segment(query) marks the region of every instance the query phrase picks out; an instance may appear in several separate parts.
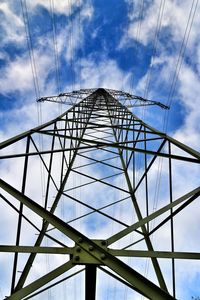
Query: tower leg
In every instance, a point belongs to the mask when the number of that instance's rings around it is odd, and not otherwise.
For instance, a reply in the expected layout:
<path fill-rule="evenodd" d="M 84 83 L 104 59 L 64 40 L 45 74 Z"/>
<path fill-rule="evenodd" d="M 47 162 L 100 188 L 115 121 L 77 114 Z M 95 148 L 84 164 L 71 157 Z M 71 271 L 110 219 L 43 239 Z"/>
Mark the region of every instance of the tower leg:
<path fill-rule="evenodd" d="M 88 264 L 90 265 L 86 265 L 85 278 L 85 300 L 95 300 L 96 288 L 96 265 Z"/>

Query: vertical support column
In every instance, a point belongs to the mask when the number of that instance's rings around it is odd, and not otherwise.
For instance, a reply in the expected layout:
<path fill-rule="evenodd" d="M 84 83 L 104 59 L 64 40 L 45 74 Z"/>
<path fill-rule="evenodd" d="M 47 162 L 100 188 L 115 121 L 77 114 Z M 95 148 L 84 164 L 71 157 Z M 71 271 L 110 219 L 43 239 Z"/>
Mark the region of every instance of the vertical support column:
<path fill-rule="evenodd" d="M 130 156 L 130 158 L 131 160 L 131 155 L 132 157 L 132 171 L 133 175 L 132 179 L 133 185 L 133 190 L 135 190 L 136 184 L 136 166 L 135 151 L 133 151 L 132 152 Z M 133 132 L 132 136 L 133 142 L 135 139 L 135 132 L 133 129 L 132 134 Z M 135 125 L 135 119 L 133 119 L 133 124 L 132 128 L 134 129 Z M 133 150 L 134 150 L 135 143 L 133 143 L 132 146 Z M 128 164 L 127 167 L 128 169 Z M 129 163 L 130 161 L 129 159 Z"/>
<path fill-rule="evenodd" d="M 149 213 L 149 201 L 148 197 L 149 199 L 148 194 L 148 179 L 147 164 L 147 153 L 145 152 L 145 172 L 144 170 L 145 176 L 145 187 L 146 203 L 146 214 L 148 217 Z M 146 152 L 147 147 L 146 136 L 146 129 L 144 126 L 144 148 Z M 149 233 L 149 223 L 147 223 L 147 230 Z"/>
<path fill-rule="evenodd" d="M 96 265 L 91 264 L 87 264 L 89 265 L 86 265 L 85 278 L 85 300 L 95 300 L 96 298 L 96 273 L 97 269 Z"/>
<path fill-rule="evenodd" d="M 122 151 L 121 152 L 119 148 L 119 154 L 121 161 L 122 166 L 126 180 L 127 184 L 132 200 L 138 220 L 142 220 L 142 215 L 138 204 L 135 195 L 130 179 L 125 163 Z M 166 284 L 159 264 L 157 258 L 152 257 L 151 259 L 158 281 L 160 286 L 164 291 L 168 292 Z M 148 236 L 148 232 L 146 227 L 147 226 L 143 225 L 141 227 L 147 247 L 149 251 L 154 251 L 152 243 L 150 237 Z M 112 116 L 112 112 L 110 112 L 108 102 L 114 102 L 118 105 L 120 105 L 120 103 L 116 101 L 116 100 L 105 93 L 104 96 L 106 101 L 108 113 L 110 120 L 111 125 L 113 125 L 112 117 L 115 113 L 113 110 L 113 114 Z M 113 134 L 117 143 L 120 140 L 117 140 L 117 137 L 115 132 L 113 129 Z M 122 109 L 125 109 L 122 107 L 121 105 Z"/>
<path fill-rule="evenodd" d="M 53 153 L 55 142 L 55 135 L 53 135 L 51 145 L 51 152 L 49 161 L 48 174 L 46 185 L 45 199 L 44 206 L 46 210 L 48 206 L 49 191 L 50 187 L 51 172 L 53 160 Z M 56 124 L 55 122 L 54 127 L 54 133 L 56 129 L 57 129 Z"/>
<path fill-rule="evenodd" d="M 74 150 L 72 158 L 71 156 L 71 161 L 69 158 L 69 163 L 68 168 L 64 177 L 62 183 L 50 210 L 50 211 L 53 215 L 62 195 L 62 193 L 65 187 L 67 181 L 78 151 L 79 150 Z M 35 259 L 37 253 L 31 253 L 28 258 L 25 265 L 17 284 L 13 292 L 16 291 L 20 290 L 23 286 L 28 276 L 33 263 Z M 44 236 L 49 224 L 48 222 L 45 222 L 42 227 L 37 239 L 35 242 L 34 246 L 40 246 L 43 240 Z M 95 93 L 92 99 L 91 106 L 89 110 L 89 114 L 88 115 L 86 114 L 87 118 L 87 122 L 84 126 L 82 130 L 80 138 L 82 138 L 84 135 L 85 130 L 87 129 L 87 125 L 92 114 L 96 99 L 96 95 Z M 87 106 L 88 100 L 90 98 L 86 98 L 80 103 L 74 106 L 64 114 L 61 117 L 66 116 L 66 123 L 68 114 L 74 110 L 77 106 L 82 105 L 82 103 Z M 51 124 L 55 123 L 57 120 L 56 118 Z M 71 132 L 69 126 L 69 133 Z M 78 146 L 79 146 L 81 142 L 79 142 Z M 49 122 L 48 125 L 46 126 L 49 126 Z"/>
<path fill-rule="evenodd" d="M 169 158 L 169 189 L 170 203 L 174 202 L 173 201 L 172 186 L 172 169 L 171 154 L 171 144 L 169 140 L 168 144 Z M 172 258 L 172 281 L 173 293 L 174 299 L 176 296 L 176 292 L 175 294 L 176 289 L 175 280 L 175 260 L 176 259 Z M 174 229 L 173 218 L 172 216 L 170 226 L 171 232 L 171 251 L 174 252 Z M 170 214 L 172 215 L 173 213 L 173 209 L 170 209 Z"/>
<path fill-rule="evenodd" d="M 65 166 L 67 167 L 68 165 L 66 155 L 65 157 L 65 152 L 62 153 L 61 169 L 60 183 L 60 187 L 61 187 L 64 176 L 64 170 Z M 64 129 L 64 135 L 67 135 L 67 116 L 66 114 L 65 119 L 66 119 Z M 61 146 L 64 150 L 66 146 L 66 138 L 64 138 L 63 143 L 62 145 L 61 143 Z"/>
<path fill-rule="evenodd" d="M 19 213 L 17 229 L 16 242 L 16 246 L 18 246 L 20 242 L 21 230 L 22 223 L 23 205 L 24 204 L 20 203 Z M 14 256 L 13 271 L 12 276 L 11 289 L 11 293 L 14 291 L 15 285 L 16 276 L 17 268 L 18 257 L 18 253 L 16 252 Z M 25 156 L 24 166 L 23 173 L 22 186 L 21 191 L 23 195 L 25 192 L 26 182 L 28 163 L 28 156 Z M 29 151 L 30 143 L 30 135 L 27 136 L 26 149 L 26 155 Z"/>

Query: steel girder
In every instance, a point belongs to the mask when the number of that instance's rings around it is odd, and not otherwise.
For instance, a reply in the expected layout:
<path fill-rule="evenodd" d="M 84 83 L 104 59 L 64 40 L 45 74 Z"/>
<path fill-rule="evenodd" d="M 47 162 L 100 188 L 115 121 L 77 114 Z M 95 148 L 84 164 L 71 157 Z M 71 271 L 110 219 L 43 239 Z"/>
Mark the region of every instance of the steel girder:
<path fill-rule="evenodd" d="M 1 198 L 17 215 L 16 228 L 16 240 L 8 245 L 0 245 L 0 252 L 14 253 L 10 299 L 29 299 L 53 287 L 79 273 L 82 269 L 61 279 L 57 278 L 76 266 L 85 265 L 85 299 L 95 299 L 97 270 L 102 270 L 122 282 L 134 291 L 150 299 L 175 299 L 176 283 L 176 272 L 175 263 L 177 259 L 200 259 L 199 252 L 184 252 L 176 251 L 174 224 L 175 217 L 200 196 L 200 188 L 192 185 L 190 189 L 175 198 L 173 186 L 174 179 L 173 168 L 177 162 L 188 164 L 196 170 L 200 162 L 200 154 L 196 151 L 148 125 L 131 112 L 123 103 L 130 98 L 129 94 L 114 90 L 94 89 L 64 94 L 54 97 L 47 97 L 43 100 L 63 103 L 63 97 L 70 97 L 81 101 L 74 105 L 66 112 L 53 120 L 8 140 L 0 144 L 2 165 L 6 162 L 10 168 L 19 164 L 20 180 L 12 181 L 3 173 L 0 185 L 2 191 Z M 164 160 L 165 173 L 169 173 L 163 190 L 165 201 L 161 198 L 162 203 L 161 207 L 152 207 L 151 186 L 153 185 L 151 172 L 160 157 Z M 42 253 L 64 257 L 61 265 L 55 266 L 36 279 L 30 279 L 33 272 L 32 267 Z M 151 274 L 154 274 L 155 280 L 149 280 L 134 267 L 122 261 L 120 256 L 140 258 L 148 257 L 151 261 Z M 169 224 L 170 232 L 168 241 L 172 251 L 154 250 L 153 237 L 163 229 L 165 224 Z M 164 272 L 160 265 L 159 258 L 170 259 L 173 290 L 168 289 Z M 36 178 L 41 176 L 43 197 L 37 194 L 38 182 L 34 193 L 34 184 L 32 170 L 34 170 Z M 31 235 L 33 229 L 37 231 L 37 236 L 31 238 L 32 246 L 22 243 L 24 236 Z M 165 108 L 162 104 L 136 97 L 141 105 L 158 105 Z M 104 226 L 104 239 L 98 239 L 98 232 Z M 119 227 L 114 233 L 109 228 L 109 222 Z M 96 221 L 101 226 L 90 229 Z M 30 253 L 29 258 L 24 258 L 22 253 Z M 56 278 L 60 279 L 54 284 L 49 283 Z M 76 213 L 69 213 L 76 205 Z M 135 216 L 134 220 L 130 218 L 132 212 Z M 22 268 L 18 277 L 18 267 Z M 134 239 L 127 243 L 130 236 Z M 114 248 L 109 247 L 118 242 Z M 124 241 L 120 248 L 120 240 Z M 107 271 L 105 267 L 109 268 L 112 272 Z M 27 207 L 31 213 L 29 217 Z M 20 258 L 24 261 L 20 265 Z M 44 244 L 48 239 L 48 245 Z M 151 225 L 156 221 L 156 225 Z"/>

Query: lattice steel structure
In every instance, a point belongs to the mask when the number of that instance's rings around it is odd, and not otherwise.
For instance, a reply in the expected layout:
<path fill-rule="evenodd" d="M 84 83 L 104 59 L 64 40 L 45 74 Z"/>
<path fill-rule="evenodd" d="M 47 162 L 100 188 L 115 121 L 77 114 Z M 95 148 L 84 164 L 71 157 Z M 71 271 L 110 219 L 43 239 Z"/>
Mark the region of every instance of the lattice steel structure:
<path fill-rule="evenodd" d="M 39 101 L 50 101 L 68 104 L 72 104 L 71 108 L 55 119 L 38 127 L 14 137 L 0 144 L 2 151 L 1 158 L 2 176 L 0 180 L 2 209 L 5 209 L 5 225 L 0 230 L 8 244 L 0 246 L 1 253 L 9 268 L 4 274 L 11 286 L 11 292 L 6 299 L 40 299 L 38 295 L 55 288 L 81 273 L 85 282 L 85 293 L 75 298 L 91 300 L 105 298 L 102 293 L 109 275 L 122 283 L 132 290 L 133 299 L 138 299 L 138 294 L 150 299 L 176 299 L 176 261 L 183 259 L 200 259 L 200 251 L 182 251 L 180 237 L 180 218 L 182 217 L 186 225 L 184 211 L 197 200 L 200 194 L 200 188 L 193 178 L 199 171 L 200 153 L 148 125 L 131 112 L 128 107 L 147 105 L 157 105 L 164 109 L 168 108 L 159 102 L 151 101 L 119 91 L 100 89 L 82 90 L 39 99 Z M 191 175 L 191 183 L 185 182 L 183 174 L 187 168 Z M 98 280 L 101 289 L 100 293 L 96 287 L 97 275 L 102 278 Z"/>

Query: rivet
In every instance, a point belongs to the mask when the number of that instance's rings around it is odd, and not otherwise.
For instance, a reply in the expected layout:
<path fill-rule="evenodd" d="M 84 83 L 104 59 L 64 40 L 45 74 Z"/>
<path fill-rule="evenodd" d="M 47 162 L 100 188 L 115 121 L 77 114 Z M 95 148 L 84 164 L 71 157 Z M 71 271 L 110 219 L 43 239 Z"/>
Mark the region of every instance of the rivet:
<path fill-rule="evenodd" d="M 100 258 L 103 260 L 105 260 L 106 256 L 104 253 L 100 255 Z"/>
<path fill-rule="evenodd" d="M 74 257 L 75 261 L 79 261 L 79 256 L 77 255 Z"/>
<path fill-rule="evenodd" d="M 81 252 L 81 248 L 78 246 L 76 249 L 77 252 Z"/>
<path fill-rule="evenodd" d="M 101 243 L 104 247 L 106 245 L 106 241 L 102 240 L 104 241 L 101 241 Z"/>
<path fill-rule="evenodd" d="M 91 245 L 89 247 L 90 252 L 91 251 L 95 248 Z"/>
<path fill-rule="evenodd" d="M 81 243 L 83 242 L 83 240 L 80 236 L 80 238 L 78 238 L 78 242 Z"/>

